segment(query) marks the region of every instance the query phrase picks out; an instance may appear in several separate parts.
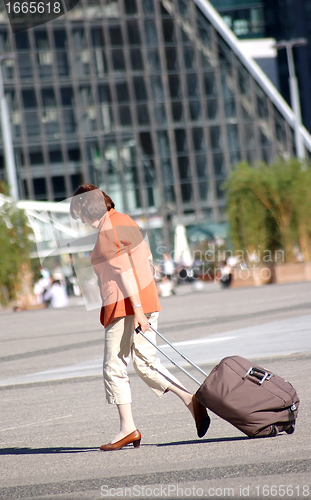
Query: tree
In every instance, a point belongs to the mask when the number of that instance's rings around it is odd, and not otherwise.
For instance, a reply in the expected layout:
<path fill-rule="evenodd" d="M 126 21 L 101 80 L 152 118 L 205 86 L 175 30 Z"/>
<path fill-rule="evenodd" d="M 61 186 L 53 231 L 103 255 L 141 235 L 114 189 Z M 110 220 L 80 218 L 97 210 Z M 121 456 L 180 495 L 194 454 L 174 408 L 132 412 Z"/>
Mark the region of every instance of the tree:
<path fill-rule="evenodd" d="M 30 248 L 31 242 L 29 238 L 32 233 L 32 231 L 28 225 L 28 221 L 24 211 L 17 208 L 13 203 L 5 202 L 0 208 L 0 298 L 0 302 L 5 303 L 15 299 L 17 292 L 21 289 L 22 281 L 22 270 L 23 266 L 28 265 L 30 260 Z"/>
<path fill-rule="evenodd" d="M 311 198 L 310 194 L 311 180 L 311 169 L 303 170 L 300 175 L 296 177 L 292 184 L 292 196 L 295 209 L 295 222 L 297 230 L 299 245 L 305 261 L 311 261 Z"/>
<path fill-rule="evenodd" d="M 305 260 L 310 260 L 310 249 L 311 235 L 310 231 L 311 201 L 308 191 L 311 179 L 310 168 L 303 170 L 300 162 L 296 159 L 284 160 L 278 159 L 269 166 L 263 163 L 252 167 L 246 163 L 240 164 L 232 174 L 225 186 L 228 199 L 228 217 L 231 225 L 232 239 L 236 248 L 248 249 L 258 246 L 267 250 L 273 250 L 277 247 L 281 247 L 285 253 L 285 261 L 289 263 L 292 259 L 292 250 L 298 241 Z"/>
<path fill-rule="evenodd" d="M 245 251 L 250 255 L 259 248 L 263 249 L 270 245 L 268 228 L 272 225 L 269 220 L 269 213 L 256 194 L 251 187 L 256 183 L 255 178 L 259 172 L 254 172 L 247 163 L 241 163 L 232 174 L 225 186 L 227 192 L 228 208 L 228 217 L 231 229 L 231 238 L 235 249 Z"/>

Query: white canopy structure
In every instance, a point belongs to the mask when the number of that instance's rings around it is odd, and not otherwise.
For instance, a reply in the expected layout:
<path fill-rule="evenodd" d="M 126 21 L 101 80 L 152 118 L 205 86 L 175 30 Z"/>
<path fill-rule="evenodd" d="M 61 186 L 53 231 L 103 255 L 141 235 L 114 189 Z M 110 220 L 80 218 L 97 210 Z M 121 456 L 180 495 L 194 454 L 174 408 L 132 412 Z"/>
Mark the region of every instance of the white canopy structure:
<path fill-rule="evenodd" d="M 69 214 L 70 200 L 65 200 L 62 202 L 54 202 L 22 200 L 16 202 L 17 208 L 24 210 L 27 216 L 34 233 L 34 242 L 38 250 L 31 252 L 31 258 L 39 257 L 41 261 L 48 256 L 89 251 L 93 249 L 94 243 L 91 238 L 93 231 L 88 227 L 78 223 L 71 218 Z M 4 195 L 0 194 L 0 207 L 7 203 L 13 203 L 13 199 Z"/>
<path fill-rule="evenodd" d="M 175 229 L 174 244 L 174 263 L 181 264 L 186 267 L 191 266 L 193 259 L 191 258 L 191 254 L 186 234 L 186 230 L 184 225 L 178 224 Z"/>

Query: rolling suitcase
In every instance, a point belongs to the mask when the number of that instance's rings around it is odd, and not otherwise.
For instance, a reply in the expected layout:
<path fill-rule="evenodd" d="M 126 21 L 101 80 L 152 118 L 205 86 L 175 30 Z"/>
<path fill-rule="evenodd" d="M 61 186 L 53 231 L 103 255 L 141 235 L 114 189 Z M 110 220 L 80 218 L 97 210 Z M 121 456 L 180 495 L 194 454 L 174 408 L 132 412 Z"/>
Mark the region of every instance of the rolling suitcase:
<path fill-rule="evenodd" d="M 162 350 L 138 328 L 136 331 L 142 335 L 168 359 L 185 373 L 200 386 L 195 395 L 197 401 L 250 437 L 276 436 L 279 432 L 284 431 L 288 434 L 292 434 L 295 429 L 295 424 L 298 413 L 299 399 L 295 389 L 290 383 L 277 375 L 239 356 L 232 356 L 222 359 L 219 364 L 215 366 L 209 375 L 182 353 L 161 334 L 150 325 L 151 329 L 158 335 L 183 358 L 202 373 L 206 377 L 203 384 Z"/>

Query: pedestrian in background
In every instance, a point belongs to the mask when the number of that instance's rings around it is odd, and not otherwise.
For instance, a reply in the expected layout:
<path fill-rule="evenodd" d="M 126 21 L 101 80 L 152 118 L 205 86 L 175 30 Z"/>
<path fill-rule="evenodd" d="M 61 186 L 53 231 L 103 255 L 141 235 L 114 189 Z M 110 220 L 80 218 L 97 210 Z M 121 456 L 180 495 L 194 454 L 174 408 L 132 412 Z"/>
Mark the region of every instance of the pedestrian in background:
<path fill-rule="evenodd" d="M 46 292 L 50 285 L 50 273 L 45 270 L 41 269 L 40 271 L 41 277 L 34 285 L 33 292 L 36 297 L 36 303 L 39 305 L 44 303 L 43 295 Z"/>
<path fill-rule="evenodd" d="M 44 292 L 43 297 L 43 301 L 47 303 L 49 307 L 54 308 L 60 308 L 68 306 L 68 297 L 65 288 L 61 283 L 62 275 L 55 274 L 51 278 L 51 283 L 49 288 Z"/>
<path fill-rule="evenodd" d="M 220 268 L 221 278 L 220 276 L 220 281 L 222 288 L 226 289 L 229 288 L 232 282 L 232 268 L 228 262 L 229 261 L 223 261 L 221 264 Z"/>

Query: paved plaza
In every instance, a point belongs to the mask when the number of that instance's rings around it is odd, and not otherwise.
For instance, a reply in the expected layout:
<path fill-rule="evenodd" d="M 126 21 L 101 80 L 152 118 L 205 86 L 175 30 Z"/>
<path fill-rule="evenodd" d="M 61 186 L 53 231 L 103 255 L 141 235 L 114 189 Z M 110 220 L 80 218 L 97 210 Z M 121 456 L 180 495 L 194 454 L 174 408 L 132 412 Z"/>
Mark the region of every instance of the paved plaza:
<path fill-rule="evenodd" d="M 105 403 L 101 369 L 103 349 L 103 329 L 98 322 L 98 310 L 88 312 L 75 298 L 68 308 L 60 310 L 42 310 L 14 313 L 0 312 L 0 381 L 1 403 L 0 499 L 78 499 L 93 500 L 116 497 L 131 498 L 311 498 L 310 386 L 311 382 L 311 283 L 306 283 L 223 290 L 217 284 L 205 284 L 201 290 L 189 284 L 178 287 L 176 296 L 163 299 L 159 330 L 208 373 L 222 357 L 236 354 L 251 358 L 290 381 L 296 388 L 301 401 L 296 431 L 293 435 L 279 434 L 276 438 L 250 439 L 214 414 L 209 431 L 203 439 L 197 438 L 194 424 L 189 412 L 171 393 L 159 400 L 132 371 L 131 380 L 135 421 L 142 434 L 142 443 L 139 449 L 129 447 L 110 453 L 99 452 L 99 446 L 108 441 L 118 430 L 117 409 Z M 195 384 L 173 366 L 172 371 L 192 392 L 196 390 Z M 177 357 L 159 340 L 165 352 Z M 191 369 L 198 379 L 205 378 Z"/>

